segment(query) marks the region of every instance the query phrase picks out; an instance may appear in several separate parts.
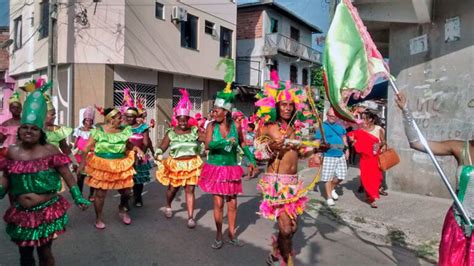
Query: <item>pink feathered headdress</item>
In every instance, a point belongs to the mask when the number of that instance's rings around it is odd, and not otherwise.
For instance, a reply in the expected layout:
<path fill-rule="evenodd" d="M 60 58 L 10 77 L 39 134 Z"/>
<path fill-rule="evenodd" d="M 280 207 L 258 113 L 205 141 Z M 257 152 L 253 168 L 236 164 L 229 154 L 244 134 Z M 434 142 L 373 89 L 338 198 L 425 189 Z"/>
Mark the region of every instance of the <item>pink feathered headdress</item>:
<path fill-rule="evenodd" d="M 91 119 L 93 122 L 95 118 L 95 109 L 91 106 L 87 106 L 83 114 L 83 118 L 86 119 Z"/>
<path fill-rule="evenodd" d="M 192 104 L 189 98 L 189 93 L 184 89 L 180 89 L 182 96 L 180 100 L 174 109 L 174 115 L 175 117 L 182 116 L 190 116 L 190 111 L 192 108 Z"/>

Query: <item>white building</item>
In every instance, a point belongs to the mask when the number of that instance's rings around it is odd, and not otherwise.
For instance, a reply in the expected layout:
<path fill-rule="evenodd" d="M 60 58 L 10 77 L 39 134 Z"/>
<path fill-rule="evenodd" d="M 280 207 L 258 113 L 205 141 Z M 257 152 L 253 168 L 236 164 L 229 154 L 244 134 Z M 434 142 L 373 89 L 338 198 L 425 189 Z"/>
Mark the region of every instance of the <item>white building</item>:
<path fill-rule="evenodd" d="M 237 72 L 236 83 L 257 88 L 261 86 L 265 80 L 269 80 L 271 70 L 277 70 L 281 80 L 291 80 L 294 84 L 305 85 L 310 84 L 310 69 L 321 65 L 321 54 L 312 48 L 312 33 L 321 33 L 320 29 L 303 19 L 295 13 L 274 1 L 265 0 L 260 2 L 238 5 L 237 10 Z"/>
<path fill-rule="evenodd" d="M 57 18 L 56 28 L 55 49 L 57 65 L 53 93 L 58 111 L 59 123 L 72 126 L 77 124 L 79 109 L 85 106 L 96 104 L 102 106 L 121 105 L 124 87 L 129 87 L 133 94 L 145 100 L 149 115 L 148 119 L 155 118 L 158 125 L 152 136 L 160 140 L 164 132 L 165 120 L 170 121 L 173 106 L 178 96 L 177 88 L 187 88 L 193 101 L 195 113 L 200 112 L 206 115 L 216 91 L 223 88 L 224 69 L 216 69 L 217 64 L 222 57 L 235 57 L 236 4 L 230 0 L 133 0 L 71 1 L 59 0 L 53 16 Z M 48 40 L 51 35 L 48 31 L 48 15 L 51 8 L 48 0 L 36 1 L 31 5 L 25 5 L 23 0 L 12 0 L 10 6 L 10 16 L 11 34 L 15 41 L 11 49 L 10 74 L 18 80 L 19 87 L 32 78 L 46 74 L 48 54 Z"/>

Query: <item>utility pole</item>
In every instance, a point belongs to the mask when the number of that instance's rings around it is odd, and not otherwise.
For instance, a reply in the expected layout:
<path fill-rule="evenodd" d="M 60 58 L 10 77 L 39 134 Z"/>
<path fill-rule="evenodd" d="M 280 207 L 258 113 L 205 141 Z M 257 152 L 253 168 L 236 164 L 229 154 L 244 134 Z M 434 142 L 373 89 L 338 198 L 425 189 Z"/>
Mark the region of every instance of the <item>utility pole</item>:
<path fill-rule="evenodd" d="M 55 25 L 57 20 L 57 0 L 49 0 L 49 4 L 48 27 L 48 58 L 47 73 L 48 79 L 51 83 L 54 79 L 53 75 L 54 76 L 53 66 L 56 67 L 56 55 L 55 50 L 56 41 L 55 43 L 56 35 L 54 30 L 56 29 Z"/>

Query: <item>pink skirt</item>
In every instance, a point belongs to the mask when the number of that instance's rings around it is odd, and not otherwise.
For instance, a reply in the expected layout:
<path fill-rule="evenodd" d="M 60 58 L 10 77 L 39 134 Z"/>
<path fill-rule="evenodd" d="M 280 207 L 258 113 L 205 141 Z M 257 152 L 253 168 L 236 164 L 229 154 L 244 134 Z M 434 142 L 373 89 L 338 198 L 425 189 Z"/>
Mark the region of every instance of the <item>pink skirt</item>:
<path fill-rule="evenodd" d="M 221 166 L 205 163 L 202 170 L 201 175 L 198 182 L 198 186 L 205 192 L 213 194 L 222 195 L 236 195 L 242 193 L 242 187 L 241 178 L 244 173 L 243 169 L 239 165 L 233 166 Z"/>
<path fill-rule="evenodd" d="M 457 266 L 474 265 L 474 245 L 472 240 L 472 236 L 468 237 L 465 236 L 462 229 L 458 224 L 454 216 L 453 210 L 454 209 L 450 208 L 446 216 L 443 227 L 441 240 L 439 248 L 439 260 L 438 265 L 443 266 Z"/>

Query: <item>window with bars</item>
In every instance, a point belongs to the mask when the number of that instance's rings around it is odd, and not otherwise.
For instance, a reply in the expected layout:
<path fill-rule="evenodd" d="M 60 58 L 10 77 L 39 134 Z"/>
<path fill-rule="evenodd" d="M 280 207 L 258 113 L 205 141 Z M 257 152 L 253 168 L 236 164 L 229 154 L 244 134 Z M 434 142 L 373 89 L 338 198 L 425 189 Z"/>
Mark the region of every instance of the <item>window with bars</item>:
<path fill-rule="evenodd" d="M 113 99 L 115 108 L 122 106 L 124 93 L 125 88 L 129 88 L 131 96 L 135 99 L 140 98 L 143 102 L 145 109 L 151 109 L 155 108 L 156 94 L 156 85 L 145 84 L 129 82 L 124 82 L 114 81 L 114 95 Z"/>
<path fill-rule="evenodd" d="M 190 100 L 192 104 L 191 116 L 192 115 L 193 116 L 198 113 L 202 113 L 202 92 L 201 90 L 189 89 L 185 89 L 188 91 Z M 181 94 L 179 90 L 181 88 L 173 88 L 173 100 L 172 105 L 173 103 L 173 108 L 177 105 L 181 97 Z"/>

